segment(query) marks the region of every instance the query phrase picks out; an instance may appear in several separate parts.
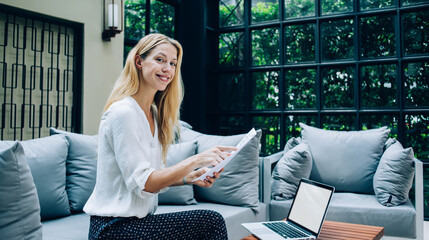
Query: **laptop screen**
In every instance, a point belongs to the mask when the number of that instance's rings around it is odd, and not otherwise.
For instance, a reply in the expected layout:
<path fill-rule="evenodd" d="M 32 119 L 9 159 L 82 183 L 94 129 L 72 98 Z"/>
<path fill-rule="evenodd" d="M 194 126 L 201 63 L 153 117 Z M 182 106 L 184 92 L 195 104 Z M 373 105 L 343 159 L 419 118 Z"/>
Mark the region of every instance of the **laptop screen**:
<path fill-rule="evenodd" d="M 293 203 L 291 209 L 289 213 L 288 220 L 292 220 L 293 222 L 297 223 L 311 231 L 318 234 L 321 227 L 324 219 L 325 213 L 329 204 L 331 196 L 333 189 L 329 187 L 321 186 L 314 183 L 308 182 L 303 179 L 301 181 Z"/>

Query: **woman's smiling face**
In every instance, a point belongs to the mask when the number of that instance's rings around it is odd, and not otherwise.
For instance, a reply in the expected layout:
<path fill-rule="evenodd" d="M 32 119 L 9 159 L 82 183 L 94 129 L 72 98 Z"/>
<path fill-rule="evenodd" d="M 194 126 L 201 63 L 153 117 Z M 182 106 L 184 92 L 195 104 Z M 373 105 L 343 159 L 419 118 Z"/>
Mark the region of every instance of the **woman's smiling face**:
<path fill-rule="evenodd" d="M 142 74 L 142 81 L 145 87 L 149 87 L 157 91 L 164 91 L 175 75 L 177 62 L 177 51 L 176 47 L 168 43 L 164 43 L 154 48 L 146 58 L 142 60 L 142 66 L 141 70 Z"/>

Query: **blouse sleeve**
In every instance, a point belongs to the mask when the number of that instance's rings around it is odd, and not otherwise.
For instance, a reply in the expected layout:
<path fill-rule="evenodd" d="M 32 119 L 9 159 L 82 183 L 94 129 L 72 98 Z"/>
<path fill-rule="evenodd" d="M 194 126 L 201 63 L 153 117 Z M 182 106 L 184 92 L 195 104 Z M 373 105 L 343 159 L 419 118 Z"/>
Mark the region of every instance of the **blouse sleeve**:
<path fill-rule="evenodd" d="M 140 128 L 137 113 L 132 109 L 127 106 L 119 106 L 110 112 L 107 121 L 110 121 L 108 131 L 106 132 L 109 136 L 109 143 L 114 151 L 115 158 L 122 173 L 127 189 L 133 192 L 142 198 L 152 197 L 157 194 L 144 191 L 146 182 L 151 173 L 155 170 L 147 159 L 147 151 L 150 151 L 150 147 L 146 148 L 143 146 L 150 146 L 150 143 L 142 143 L 144 137 L 139 135 L 138 129 Z"/>

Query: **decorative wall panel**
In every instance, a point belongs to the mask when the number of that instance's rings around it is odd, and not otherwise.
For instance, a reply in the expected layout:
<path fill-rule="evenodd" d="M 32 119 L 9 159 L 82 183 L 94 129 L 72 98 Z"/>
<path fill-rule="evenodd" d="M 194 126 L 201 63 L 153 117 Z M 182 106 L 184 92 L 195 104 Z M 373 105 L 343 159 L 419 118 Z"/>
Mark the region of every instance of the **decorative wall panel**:
<path fill-rule="evenodd" d="M 14 14 L 0 12 L 0 77 L 1 81 L 0 92 L 1 103 L 0 108 L 1 117 L 0 122 L 2 140 L 23 140 L 49 136 L 49 126 L 69 131 L 75 131 L 75 114 L 80 114 L 80 109 L 73 109 L 74 97 L 80 96 L 81 92 L 77 93 L 73 91 L 76 79 L 75 36 L 75 30 L 61 23 L 56 24 L 52 22 Z"/>

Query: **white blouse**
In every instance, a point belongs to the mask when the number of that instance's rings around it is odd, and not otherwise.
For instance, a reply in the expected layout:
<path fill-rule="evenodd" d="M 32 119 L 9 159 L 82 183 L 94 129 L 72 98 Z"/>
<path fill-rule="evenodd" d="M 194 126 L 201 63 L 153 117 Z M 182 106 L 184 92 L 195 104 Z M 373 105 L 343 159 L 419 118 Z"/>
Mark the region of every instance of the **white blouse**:
<path fill-rule="evenodd" d="M 149 214 L 153 214 L 156 210 L 158 202 L 158 198 L 157 193 L 151 193 L 144 191 L 145 184 L 149 176 L 155 169 L 159 169 L 164 167 L 161 160 L 161 146 L 158 139 L 158 128 L 156 122 L 156 111 L 154 111 L 155 132 L 153 136 L 151 132 L 149 123 L 144 112 L 132 97 L 127 97 L 112 104 L 102 117 L 99 130 L 98 143 L 98 157 L 97 174 L 95 187 L 83 210 L 90 215 L 120 217 L 137 217 L 142 218 Z"/>

